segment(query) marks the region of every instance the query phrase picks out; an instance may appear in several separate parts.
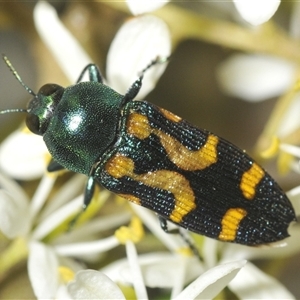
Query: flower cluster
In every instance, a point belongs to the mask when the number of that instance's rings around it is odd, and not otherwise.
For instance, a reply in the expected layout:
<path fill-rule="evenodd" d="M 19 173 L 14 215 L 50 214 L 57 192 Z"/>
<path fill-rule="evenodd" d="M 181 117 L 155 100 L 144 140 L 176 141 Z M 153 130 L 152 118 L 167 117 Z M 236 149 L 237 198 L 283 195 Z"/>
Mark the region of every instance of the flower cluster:
<path fill-rule="evenodd" d="M 227 286 L 240 299 L 294 299 L 293 295 L 276 279 L 266 274 L 248 260 L 252 259 L 286 257 L 300 251 L 300 246 L 297 239 L 300 230 L 295 226 L 290 229 L 291 236 L 284 247 L 271 248 L 266 251 L 230 244 L 223 244 L 207 238 L 200 239 L 202 261 L 192 255 L 180 236 L 164 234 L 154 214 L 140 206 L 128 204 L 103 189 L 96 193 L 90 207 L 76 219 L 76 224 L 70 229 L 70 223 L 82 207 L 85 179 L 83 175 L 66 176 L 61 180 L 61 174 L 49 174 L 44 171 L 50 158 L 42 138 L 22 129 L 11 134 L 0 146 L 0 230 L 7 239 L 7 247 L 0 255 L 0 279 L 19 261 L 27 260 L 28 274 L 34 294 L 38 299 L 149 299 L 149 288 L 168 289 L 171 299 L 213 299 Z M 266 138 L 276 136 L 276 151 L 268 149 L 264 152 L 287 153 L 292 156 L 288 168 L 299 172 L 298 163 L 300 155 L 300 149 L 287 141 L 292 132 L 300 126 L 296 99 L 297 65 L 268 55 L 240 55 L 231 58 L 219 67 L 218 76 L 220 83 L 226 92 L 249 101 L 259 101 L 286 93 L 293 98 L 278 126 Z M 127 0 L 128 6 L 134 16 L 122 25 L 112 41 L 107 58 L 106 79 L 108 85 L 123 95 L 141 72 L 156 56 L 169 57 L 171 53 L 171 39 L 168 27 L 163 19 L 147 13 L 169 4 L 165 1 Z M 34 11 L 34 22 L 40 36 L 70 81 L 75 82 L 82 69 L 92 60 L 60 20 L 52 6 L 46 2 L 41 1 L 36 4 Z M 255 27 L 269 20 L 278 8 L 280 1 L 258 1 L 238 0 L 233 2 L 242 19 Z M 168 64 L 152 67 L 145 76 L 139 98 L 144 98 L 154 87 Z M 29 180 L 42 177 L 31 200 L 13 178 L 20 180 Z M 140 254 L 137 244 L 150 236 L 156 238 L 158 247 L 150 252 Z M 296 212 L 300 211 L 300 187 L 288 192 Z M 121 209 L 94 219 L 102 212 L 108 199 Z M 114 250 L 122 247 L 123 257 L 114 254 Z M 57 181 L 62 181 L 59 188 L 53 189 Z M 158 250 L 162 244 L 168 251 Z M 293 16 L 292 27 L 298 24 Z M 150 233 L 144 233 L 144 224 Z M 102 265 L 92 269 L 90 266 Z M 108 260 L 107 253 L 112 254 Z"/>

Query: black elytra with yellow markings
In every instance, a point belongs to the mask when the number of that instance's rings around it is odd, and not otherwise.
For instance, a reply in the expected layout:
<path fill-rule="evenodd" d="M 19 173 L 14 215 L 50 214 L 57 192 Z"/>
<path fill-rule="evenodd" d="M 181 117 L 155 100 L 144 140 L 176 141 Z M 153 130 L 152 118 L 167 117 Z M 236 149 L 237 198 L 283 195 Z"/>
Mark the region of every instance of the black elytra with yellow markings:
<path fill-rule="evenodd" d="M 296 219 L 292 205 L 282 190 L 266 171 L 244 152 L 229 142 L 205 130 L 197 128 L 170 112 L 145 101 L 133 101 L 141 87 L 144 72 L 153 65 L 161 62 L 158 58 L 144 70 L 125 95 L 121 95 L 102 83 L 101 75 L 96 65 L 90 64 L 84 69 L 75 85 L 65 88 L 52 84 L 45 84 L 36 95 L 24 84 L 6 57 L 5 61 L 19 81 L 33 97 L 26 110 L 6 110 L 1 113 L 15 112 L 27 112 L 27 126 L 33 132 L 42 136 L 53 158 L 50 170 L 65 168 L 88 175 L 88 180 L 85 193 L 84 206 L 88 205 L 91 200 L 96 182 L 111 191 L 137 204 L 150 209 L 160 216 L 189 230 L 221 241 L 232 242 L 253 246 L 279 241 L 289 236 L 287 230 L 290 223 Z M 80 82 L 85 72 L 89 73 L 90 82 Z"/>

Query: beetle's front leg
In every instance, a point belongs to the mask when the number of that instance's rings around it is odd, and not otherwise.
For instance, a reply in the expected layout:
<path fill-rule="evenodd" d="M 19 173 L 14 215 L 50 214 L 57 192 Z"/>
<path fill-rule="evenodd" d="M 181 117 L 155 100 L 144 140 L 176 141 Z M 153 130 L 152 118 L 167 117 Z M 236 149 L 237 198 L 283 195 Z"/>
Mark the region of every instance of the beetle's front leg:
<path fill-rule="evenodd" d="M 78 213 L 70 223 L 69 226 L 69 231 L 73 228 L 79 218 L 82 214 L 87 208 L 92 200 L 95 188 L 95 184 L 96 182 L 92 176 L 89 176 L 88 179 L 85 189 L 84 196 L 83 204 L 82 206 L 82 210 L 78 212 Z"/>
<path fill-rule="evenodd" d="M 87 183 L 85 188 L 83 206 L 83 210 L 87 210 L 86 209 L 90 203 L 93 197 L 96 182 L 93 176 L 91 174 L 88 178 Z M 64 167 L 55 161 L 52 158 L 47 168 L 48 173 L 49 172 L 53 172 L 58 171 L 65 169 Z"/>
<path fill-rule="evenodd" d="M 95 180 L 93 176 L 89 176 L 85 189 L 84 196 L 83 206 L 83 210 L 87 210 L 86 209 L 90 203 L 92 199 L 94 194 L 96 181 Z"/>
<path fill-rule="evenodd" d="M 54 172 L 59 171 L 65 169 L 63 166 L 58 163 L 52 158 L 48 166 L 47 167 L 47 171 L 50 172 Z"/>

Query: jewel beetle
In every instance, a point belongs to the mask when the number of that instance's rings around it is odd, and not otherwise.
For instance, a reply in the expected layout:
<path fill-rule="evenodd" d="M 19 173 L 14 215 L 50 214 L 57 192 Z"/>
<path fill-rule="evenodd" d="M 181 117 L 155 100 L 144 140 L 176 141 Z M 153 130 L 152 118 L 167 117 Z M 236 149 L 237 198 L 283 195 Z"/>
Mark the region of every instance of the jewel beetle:
<path fill-rule="evenodd" d="M 271 176 L 249 156 L 243 151 L 224 139 L 206 130 L 197 128 L 173 113 L 145 101 L 134 100 L 142 85 L 144 73 L 153 65 L 162 62 L 159 58 L 155 60 L 144 69 L 125 95 L 121 95 L 103 83 L 101 74 L 96 64 L 90 64 L 84 68 L 76 84 L 65 88 L 56 84 L 46 84 L 40 88 L 37 94 L 25 85 L 5 55 L 4 60 L 20 83 L 33 97 L 26 109 L 7 109 L 0 113 L 27 112 L 26 123 L 31 132 L 42 136 L 53 159 L 48 168 L 51 171 L 65 168 L 88 176 L 83 207 L 87 207 L 93 195 L 96 183 L 138 205 L 145 207 L 157 213 L 162 221 L 162 227 L 166 230 L 166 219 L 188 230 L 222 241 L 237 243 L 252 246 L 279 241 L 289 236 L 287 229 L 290 223 L 296 220 L 293 208 L 288 198 Z M 81 81 L 86 72 L 89 76 L 89 82 Z"/>

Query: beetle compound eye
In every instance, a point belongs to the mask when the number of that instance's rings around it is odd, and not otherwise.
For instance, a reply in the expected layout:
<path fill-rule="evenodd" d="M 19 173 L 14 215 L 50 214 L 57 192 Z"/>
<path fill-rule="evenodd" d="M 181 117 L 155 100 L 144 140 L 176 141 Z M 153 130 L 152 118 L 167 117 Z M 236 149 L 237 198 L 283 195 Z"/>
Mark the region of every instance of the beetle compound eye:
<path fill-rule="evenodd" d="M 37 116 L 33 114 L 28 114 L 26 118 L 26 124 L 29 130 L 35 134 L 42 135 L 42 132 L 40 130 L 40 122 L 38 116 Z"/>
<path fill-rule="evenodd" d="M 39 90 L 38 94 L 45 95 L 43 96 L 48 96 L 52 95 L 58 91 L 64 88 L 62 88 L 62 87 L 56 84 L 46 84 L 42 86 Z"/>

